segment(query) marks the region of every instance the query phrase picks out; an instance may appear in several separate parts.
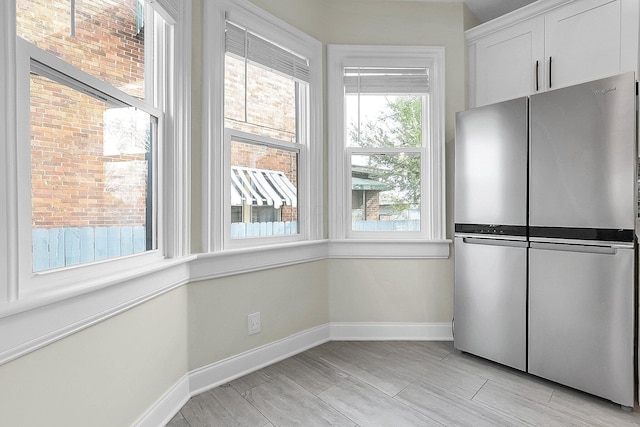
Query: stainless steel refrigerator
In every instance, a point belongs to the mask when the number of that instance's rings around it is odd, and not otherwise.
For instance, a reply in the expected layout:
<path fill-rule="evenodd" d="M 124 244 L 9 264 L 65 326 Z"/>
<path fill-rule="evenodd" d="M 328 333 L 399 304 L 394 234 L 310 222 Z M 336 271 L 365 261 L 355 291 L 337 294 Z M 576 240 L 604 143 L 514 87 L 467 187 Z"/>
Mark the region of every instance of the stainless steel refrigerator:
<path fill-rule="evenodd" d="M 456 115 L 455 176 L 455 233 L 454 344 L 456 348 L 522 370 L 526 370 L 527 226 L 527 103 L 527 97 L 461 112 Z"/>
<path fill-rule="evenodd" d="M 529 262 L 528 371 L 534 374 L 600 396 L 629 407 L 634 406 L 634 318 L 635 300 L 634 271 L 635 249 L 635 220 L 637 213 L 636 86 L 633 72 L 622 75 L 530 96 L 530 156 L 529 231 L 531 244 Z"/>
<path fill-rule="evenodd" d="M 635 221 L 637 213 L 636 84 L 632 73 L 617 76 L 458 113 L 456 117 L 454 344 L 456 348 L 613 401 L 625 406 L 634 406 L 635 282 Z"/>

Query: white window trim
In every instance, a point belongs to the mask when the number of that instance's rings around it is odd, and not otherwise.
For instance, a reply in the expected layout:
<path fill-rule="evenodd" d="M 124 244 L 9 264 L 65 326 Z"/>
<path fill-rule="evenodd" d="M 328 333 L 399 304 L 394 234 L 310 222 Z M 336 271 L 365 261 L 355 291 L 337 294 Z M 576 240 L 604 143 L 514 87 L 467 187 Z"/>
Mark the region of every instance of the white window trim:
<path fill-rule="evenodd" d="M 267 251 L 271 243 L 281 245 L 285 239 L 257 239 L 253 242 L 234 242 L 231 248 L 225 246 L 226 227 L 224 210 L 228 207 L 224 204 L 225 160 L 223 146 L 224 131 L 223 104 L 225 41 L 224 32 L 226 19 L 247 27 L 274 42 L 306 57 L 310 64 L 308 129 L 309 139 L 305 159 L 299 159 L 302 180 L 299 184 L 298 201 L 298 219 L 301 237 L 293 245 L 323 238 L 323 178 L 322 161 L 323 157 L 322 86 L 322 44 L 313 38 L 265 12 L 261 9 L 245 0 L 222 0 L 217 2 L 203 2 L 205 28 L 203 38 L 208 41 L 207 50 L 203 52 L 203 127 L 202 136 L 203 144 L 202 169 L 203 173 L 202 204 L 202 230 L 203 252 L 215 253 L 249 245 L 256 248 L 263 246 Z"/>
<path fill-rule="evenodd" d="M 446 239 L 445 146 L 445 115 L 444 72 L 445 60 L 443 47 L 397 46 L 329 45 L 327 49 L 329 153 L 329 221 L 330 255 L 337 257 L 378 257 L 383 258 L 396 257 L 445 258 L 449 256 L 449 245 L 451 241 Z M 421 170 L 424 174 L 426 165 L 427 170 L 421 210 L 424 233 L 418 237 L 413 233 L 351 233 L 350 212 L 345 212 L 350 194 L 345 183 L 349 181 L 350 161 L 346 145 L 344 123 L 344 96 L 343 71 L 345 66 L 370 66 L 376 61 L 380 64 L 401 64 L 405 66 L 427 66 L 430 70 L 430 94 L 432 109 L 432 128 Z"/>
<path fill-rule="evenodd" d="M 167 28 L 171 47 L 165 52 L 175 60 L 165 68 L 168 86 L 175 96 L 166 98 L 165 125 L 166 149 L 159 161 L 172 173 L 164 178 L 164 187 L 158 197 L 164 197 L 165 259 L 131 269 L 115 270 L 106 276 L 79 286 L 64 287 L 59 290 L 21 298 L 19 294 L 18 247 L 25 242 L 18 238 L 18 201 L 17 136 L 16 52 L 15 1 L 2 1 L 0 5 L 0 162 L 2 168 L 0 175 L 0 364 L 4 363 L 119 313 L 187 283 L 189 279 L 189 261 L 196 258 L 189 255 L 190 204 L 189 200 L 191 117 L 191 94 L 192 0 L 161 0 L 162 6 L 173 5 L 162 13 L 165 18 L 170 15 L 173 25 Z M 96 278 L 95 271 L 83 275 Z"/>
<path fill-rule="evenodd" d="M 18 241 L 16 200 L 17 200 L 16 137 L 16 75 L 15 70 L 16 44 L 15 1 L 3 1 L 0 6 L 0 133 L 0 160 L 3 171 L 0 175 L 0 272 L 4 272 L 0 278 L 0 303 L 17 300 L 18 261 L 17 252 Z"/>

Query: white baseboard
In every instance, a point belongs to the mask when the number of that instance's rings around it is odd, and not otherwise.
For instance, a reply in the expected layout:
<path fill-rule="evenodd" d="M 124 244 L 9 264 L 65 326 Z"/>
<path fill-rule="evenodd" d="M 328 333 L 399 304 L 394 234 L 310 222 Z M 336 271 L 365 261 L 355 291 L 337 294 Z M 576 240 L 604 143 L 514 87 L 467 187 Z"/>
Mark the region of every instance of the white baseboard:
<path fill-rule="evenodd" d="M 356 341 L 369 340 L 377 341 L 390 340 L 413 340 L 436 341 L 453 341 L 452 327 L 450 323 L 411 323 L 389 322 L 330 322 L 330 340 L 341 341 L 352 340 Z"/>
<path fill-rule="evenodd" d="M 422 323 L 342 322 L 330 322 L 285 338 L 191 371 L 184 376 L 135 422 L 134 427 L 151 427 L 164 426 L 191 397 L 274 363 L 331 340 L 339 341 L 352 340 L 356 341 L 371 340 L 404 340 L 449 341 L 453 339 L 450 323 Z"/>
<path fill-rule="evenodd" d="M 189 374 L 186 374 L 159 398 L 157 402 L 149 408 L 133 425 L 135 427 L 154 427 L 165 426 L 175 415 L 189 399 L 191 395 L 189 388 Z"/>
<path fill-rule="evenodd" d="M 311 348 L 323 343 L 329 341 L 329 325 L 325 324 L 245 352 L 194 370 L 189 373 L 189 386 L 191 394 L 194 395 L 216 387 L 237 378 Z"/>

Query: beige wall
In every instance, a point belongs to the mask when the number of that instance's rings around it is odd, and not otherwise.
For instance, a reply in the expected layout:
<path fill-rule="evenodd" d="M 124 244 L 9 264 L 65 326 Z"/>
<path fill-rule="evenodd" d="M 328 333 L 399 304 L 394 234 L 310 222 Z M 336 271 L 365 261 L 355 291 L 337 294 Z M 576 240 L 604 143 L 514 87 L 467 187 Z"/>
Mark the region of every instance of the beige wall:
<path fill-rule="evenodd" d="M 447 286 L 442 286 L 450 280 L 451 273 L 450 268 L 451 263 L 438 260 L 373 260 L 335 259 L 329 261 L 328 275 L 330 300 L 330 321 L 335 322 L 398 322 L 421 323 L 445 323 L 451 321 L 451 310 L 453 303 L 451 289 Z"/>
<path fill-rule="evenodd" d="M 317 326 L 326 324 L 329 319 L 326 260 L 308 263 L 189 284 L 189 368 L 193 369 L 203 366 Z M 262 333 L 249 336 L 247 332 L 247 316 L 256 312 L 261 312 Z"/>
<path fill-rule="evenodd" d="M 74 426 L 109 427 L 130 425 L 187 372 L 187 287 L 182 287 L 16 360 L 0 366 L 0 426 Z"/>

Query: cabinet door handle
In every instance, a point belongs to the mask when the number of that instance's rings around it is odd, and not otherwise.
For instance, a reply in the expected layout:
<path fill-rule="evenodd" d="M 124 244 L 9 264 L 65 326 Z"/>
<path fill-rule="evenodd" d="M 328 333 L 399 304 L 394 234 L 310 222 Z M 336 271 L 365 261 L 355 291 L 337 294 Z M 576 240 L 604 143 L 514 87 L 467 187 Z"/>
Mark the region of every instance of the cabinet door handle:
<path fill-rule="evenodd" d="M 550 55 L 549 60 L 549 88 L 552 88 L 552 58 Z"/>
<path fill-rule="evenodd" d="M 540 91 L 539 90 L 539 62 L 540 61 L 536 60 L 535 71 L 535 80 L 536 92 Z"/>

